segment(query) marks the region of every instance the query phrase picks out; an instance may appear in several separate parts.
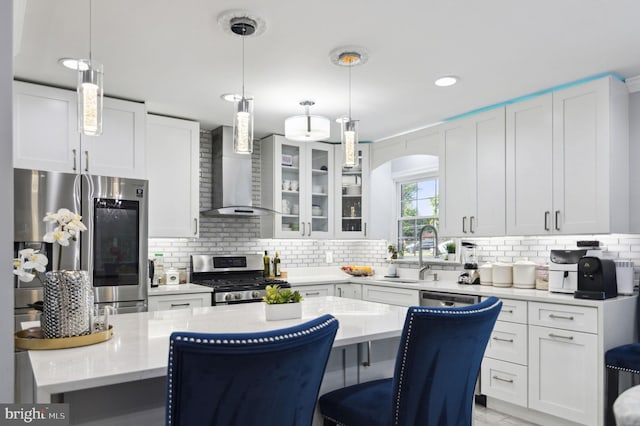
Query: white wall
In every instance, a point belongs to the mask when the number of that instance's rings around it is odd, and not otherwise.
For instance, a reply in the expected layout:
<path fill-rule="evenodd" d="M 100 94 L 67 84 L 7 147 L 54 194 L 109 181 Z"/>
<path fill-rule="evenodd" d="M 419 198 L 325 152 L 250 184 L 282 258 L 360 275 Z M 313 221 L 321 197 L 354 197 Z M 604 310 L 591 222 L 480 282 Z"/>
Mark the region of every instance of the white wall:
<path fill-rule="evenodd" d="M 630 220 L 631 232 L 640 233 L 640 91 L 630 95 L 629 114 L 629 121 L 630 125 L 629 134 L 629 141 L 630 151 L 629 155 L 630 163 L 629 167 L 630 177 Z"/>
<path fill-rule="evenodd" d="M 0 211 L 0 363 L 0 396 L 0 402 L 5 403 L 14 402 L 13 381 L 6 378 L 14 378 L 13 331 L 13 318 L 14 300 L 11 276 L 12 276 L 10 260 L 13 256 L 13 193 L 12 152 L 12 78 L 13 72 L 12 33 L 13 1 L 0 1 L 0 199 L 4 204 Z"/>

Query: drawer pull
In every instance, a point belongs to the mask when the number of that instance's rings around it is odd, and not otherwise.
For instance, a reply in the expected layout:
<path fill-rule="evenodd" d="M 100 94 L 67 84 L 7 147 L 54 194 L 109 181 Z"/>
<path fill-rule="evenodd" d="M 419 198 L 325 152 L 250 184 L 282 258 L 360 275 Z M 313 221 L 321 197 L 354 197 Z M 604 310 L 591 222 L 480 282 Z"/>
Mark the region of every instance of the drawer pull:
<path fill-rule="evenodd" d="M 308 296 L 319 296 L 320 294 L 320 292 L 306 292 L 305 295 Z"/>
<path fill-rule="evenodd" d="M 493 337 L 493 340 L 506 342 L 511 343 L 515 342 L 514 341 L 514 339 L 506 339 L 497 337 Z"/>
<path fill-rule="evenodd" d="M 570 320 L 573 321 L 574 319 L 574 317 L 572 316 L 565 316 L 553 314 L 549 314 L 549 318 L 558 319 Z"/>
<path fill-rule="evenodd" d="M 505 379 L 495 375 L 491 377 L 496 380 L 502 381 L 503 382 L 512 383 L 515 381 L 512 379 Z"/>
<path fill-rule="evenodd" d="M 506 310 L 508 309 L 502 309 L 502 312 L 512 314 L 514 313 L 514 310 L 512 309 Z"/>
<path fill-rule="evenodd" d="M 170 306 L 173 308 L 174 307 L 186 306 L 190 306 L 190 303 L 186 303 L 176 304 L 172 303 Z"/>
<path fill-rule="evenodd" d="M 566 336 L 560 335 L 553 333 L 549 333 L 549 337 L 554 338 L 558 338 L 568 340 L 573 340 L 573 336 Z"/>

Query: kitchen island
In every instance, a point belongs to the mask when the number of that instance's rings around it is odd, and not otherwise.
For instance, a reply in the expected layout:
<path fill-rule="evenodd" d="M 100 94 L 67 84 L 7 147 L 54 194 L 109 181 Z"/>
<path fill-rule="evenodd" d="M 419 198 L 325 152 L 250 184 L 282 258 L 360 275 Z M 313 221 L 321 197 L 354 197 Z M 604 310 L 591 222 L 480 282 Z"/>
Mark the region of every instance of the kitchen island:
<path fill-rule="evenodd" d="M 70 403 L 71 424 L 161 424 L 164 420 L 164 398 L 169 336 L 174 331 L 211 332 L 251 332 L 272 330 L 288 327 L 327 313 L 334 315 L 340 323 L 320 393 L 366 379 L 391 376 L 395 354 L 406 314 L 406 308 L 357 300 L 332 297 L 308 298 L 303 301 L 302 320 L 268 321 L 264 320 L 264 305 L 260 303 L 215 306 L 178 310 L 116 315 L 112 317 L 114 335 L 109 341 L 91 346 L 59 350 L 41 351 L 30 351 L 29 355 L 34 375 L 37 403 L 61 402 Z M 359 369 L 364 346 L 372 341 L 385 344 L 372 361 L 374 368 L 369 367 L 366 372 Z"/>

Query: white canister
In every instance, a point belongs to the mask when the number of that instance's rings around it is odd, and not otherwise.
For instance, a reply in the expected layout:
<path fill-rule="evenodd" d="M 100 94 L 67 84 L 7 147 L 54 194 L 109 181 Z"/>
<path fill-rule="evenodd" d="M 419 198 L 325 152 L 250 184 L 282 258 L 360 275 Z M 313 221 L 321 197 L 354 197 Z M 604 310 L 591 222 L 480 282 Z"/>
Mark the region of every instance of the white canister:
<path fill-rule="evenodd" d="M 171 268 L 165 273 L 166 279 L 166 284 L 169 285 L 178 285 L 179 283 L 179 273 L 177 269 Z"/>
<path fill-rule="evenodd" d="M 534 262 L 526 260 L 521 260 L 514 263 L 513 268 L 513 286 L 519 288 L 535 288 L 536 276 L 536 265 Z"/>
<path fill-rule="evenodd" d="M 619 260 L 614 260 L 616 268 L 616 274 L 617 288 L 618 294 L 625 295 L 633 295 L 634 291 L 634 283 L 633 279 L 634 275 L 634 262 L 630 260 L 625 260 L 621 259 Z"/>
<path fill-rule="evenodd" d="M 492 265 L 492 270 L 493 286 L 500 287 L 511 287 L 513 282 L 513 264 L 503 263 L 497 262 Z"/>
<path fill-rule="evenodd" d="M 480 265 L 478 269 L 479 274 L 480 278 L 480 284 L 483 285 L 492 285 L 493 281 L 493 267 L 491 263 L 485 263 L 487 264 Z"/>

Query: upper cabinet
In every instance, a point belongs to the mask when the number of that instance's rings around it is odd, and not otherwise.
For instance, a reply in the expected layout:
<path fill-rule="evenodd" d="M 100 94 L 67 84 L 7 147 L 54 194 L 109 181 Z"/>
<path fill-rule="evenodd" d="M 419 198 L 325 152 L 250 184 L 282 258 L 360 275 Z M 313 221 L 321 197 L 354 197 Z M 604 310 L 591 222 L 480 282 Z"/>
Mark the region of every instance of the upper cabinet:
<path fill-rule="evenodd" d="M 627 232 L 629 227 L 628 92 L 624 83 L 610 77 L 571 87 L 507 106 L 506 126 L 507 130 L 506 160 L 507 172 L 507 234 L 515 235 L 573 234 Z"/>
<path fill-rule="evenodd" d="M 147 119 L 147 132 L 148 148 L 147 152 L 149 189 L 149 210 L 154 213 L 149 216 L 149 237 L 175 238 L 179 237 L 196 238 L 199 234 L 199 148 L 200 144 L 199 123 L 192 121 L 148 114 Z"/>
<path fill-rule="evenodd" d="M 451 122 L 441 126 L 440 181 L 440 200 L 439 227 L 441 235 L 469 237 L 504 235 L 505 227 L 505 108 L 498 108 L 493 110 Z"/>
<path fill-rule="evenodd" d="M 261 217 L 261 233 L 264 238 L 325 238 L 333 236 L 334 188 L 334 152 L 333 145 L 319 142 L 301 142 L 291 141 L 279 135 L 273 135 L 261 140 L 262 190 L 262 206 L 279 212 L 278 214 Z"/>
<path fill-rule="evenodd" d="M 104 97 L 103 109 L 103 135 L 94 137 L 81 135 L 77 130 L 77 115 L 76 92 L 62 89 L 21 82 L 14 82 L 14 124 L 13 161 L 14 167 L 30 169 L 133 178 L 146 178 L 145 157 L 145 121 L 146 109 L 145 104 Z"/>
<path fill-rule="evenodd" d="M 369 145 L 359 144 L 358 149 L 358 164 L 353 168 L 342 167 L 343 159 L 343 152 L 339 145 L 335 145 L 335 178 L 337 183 L 335 187 L 335 203 L 336 207 L 335 214 L 335 238 L 366 238 L 368 221 L 368 199 L 365 194 L 369 194 Z"/>

